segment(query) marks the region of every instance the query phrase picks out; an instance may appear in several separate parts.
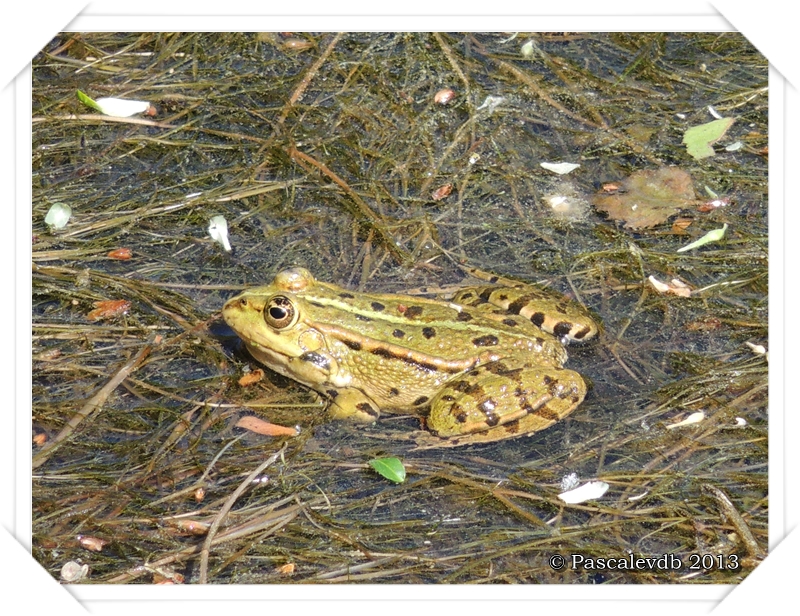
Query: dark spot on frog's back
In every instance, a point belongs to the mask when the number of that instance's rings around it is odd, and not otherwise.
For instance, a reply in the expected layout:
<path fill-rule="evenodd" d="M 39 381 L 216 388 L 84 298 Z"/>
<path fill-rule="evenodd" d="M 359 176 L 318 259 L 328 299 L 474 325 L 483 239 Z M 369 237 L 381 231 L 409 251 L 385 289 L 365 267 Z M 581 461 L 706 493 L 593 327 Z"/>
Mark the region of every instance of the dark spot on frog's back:
<path fill-rule="evenodd" d="M 346 292 L 341 292 L 340 294 L 339 292 L 339 297 L 345 299 L 353 299 L 354 297 L 355 296 L 350 293 Z"/>
<path fill-rule="evenodd" d="M 499 343 L 499 339 L 495 335 L 489 334 L 482 336 L 478 337 L 472 340 L 473 344 L 478 347 L 495 346 Z"/>
<path fill-rule="evenodd" d="M 385 310 L 385 305 L 381 304 L 380 302 L 374 301 L 371 304 L 372 309 L 378 312 Z"/>
<path fill-rule="evenodd" d="M 408 318 L 418 318 L 422 313 L 424 309 L 420 306 L 410 306 L 405 310 L 404 316 Z"/>
<path fill-rule="evenodd" d="M 573 326 L 572 323 L 563 321 L 556 324 L 553 328 L 553 332 L 557 337 L 561 338 L 568 335 Z"/>
<path fill-rule="evenodd" d="M 412 404 L 414 405 L 412 406 L 419 406 L 424 404 L 428 401 L 428 397 L 424 396 L 421 396 L 415 400 Z"/>
<path fill-rule="evenodd" d="M 545 313 L 537 312 L 530 316 L 531 322 L 538 327 L 541 327 L 545 319 Z"/>
<path fill-rule="evenodd" d="M 425 327 L 422 331 L 423 336 L 427 339 L 430 339 L 436 336 L 436 331 L 434 328 L 430 327 Z"/>
<path fill-rule="evenodd" d="M 544 405 L 535 410 L 535 414 L 546 419 L 550 420 L 554 422 L 559 420 L 561 417 L 557 412 L 551 409 L 546 405 Z"/>
<path fill-rule="evenodd" d="M 399 391 L 397 388 L 393 387 L 391 387 L 389 391 L 389 395 L 393 397 L 398 396 L 400 392 Z"/>
<path fill-rule="evenodd" d="M 457 317 L 457 321 L 464 322 L 472 321 L 473 317 L 470 313 L 464 311 L 460 312 L 459 312 Z"/>
<path fill-rule="evenodd" d="M 586 335 L 590 333 L 591 329 L 588 326 L 584 326 L 583 328 L 578 331 L 573 333 L 572 335 L 575 339 L 579 340 L 583 339 Z"/>
<path fill-rule="evenodd" d="M 519 297 L 508 305 L 507 310 L 512 313 L 519 314 L 523 308 L 525 308 L 533 298 L 531 295 L 524 295 Z"/>
<path fill-rule="evenodd" d="M 344 339 L 343 342 L 346 346 L 353 350 L 357 351 L 361 350 L 362 346 L 360 342 L 351 340 Z"/>
<path fill-rule="evenodd" d="M 395 329 L 394 331 L 393 329 L 392 335 L 396 338 L 402 338 L 405 336 L 405 332 L 399 329 Z"/>
<path fill-rule="evenodd" d="M 363 315 L 356 313 L 355 315 L 358 320 L 365 322 L 369 322 L 373 321 L 373 319 L 364 315 Z"/>
<path fill-rule="evenodd" d="M 510 318 L 502 319 L 502 323 L 510 327 L 514 327 L 518 325 L 517 321 L 514 321 L 516 320 Z"/>

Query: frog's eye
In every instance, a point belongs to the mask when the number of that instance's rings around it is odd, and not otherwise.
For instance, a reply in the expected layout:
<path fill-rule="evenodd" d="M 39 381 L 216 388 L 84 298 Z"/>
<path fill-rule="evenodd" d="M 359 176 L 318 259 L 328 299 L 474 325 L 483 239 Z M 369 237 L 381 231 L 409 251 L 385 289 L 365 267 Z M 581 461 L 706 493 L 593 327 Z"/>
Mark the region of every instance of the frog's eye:
<path fill-rule="evenodd" d="M 285 329 L 294 325 L 297 321 L 298 315 L 294 305 L 288 297 L 281 295 L 276 295 L 269 300 L 266 305 L 263 313 L 265 321 L 269 326 L 278 329 Z"/>

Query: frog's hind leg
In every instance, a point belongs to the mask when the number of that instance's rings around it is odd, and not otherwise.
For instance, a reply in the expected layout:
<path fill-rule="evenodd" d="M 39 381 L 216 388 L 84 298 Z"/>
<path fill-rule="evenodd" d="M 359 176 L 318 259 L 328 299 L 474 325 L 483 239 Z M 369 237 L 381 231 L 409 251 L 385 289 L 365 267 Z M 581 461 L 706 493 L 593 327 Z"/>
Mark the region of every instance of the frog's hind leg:
<path fill-rule="evenodd" d="M 566 369 L 534 367 L 508 371 L 504 374 L 494 374 L 490 364 L 474 375 L 477 379 L 472 382 L 461 379 L 448 384 L 432 401 L 428 426 L 436 435 L 447 439 L 451 446 L 465 444 L 496 441 L 537 432 L 546 428 L 570 414 L 585 399 L 586 385 L 579 373 Z"/>

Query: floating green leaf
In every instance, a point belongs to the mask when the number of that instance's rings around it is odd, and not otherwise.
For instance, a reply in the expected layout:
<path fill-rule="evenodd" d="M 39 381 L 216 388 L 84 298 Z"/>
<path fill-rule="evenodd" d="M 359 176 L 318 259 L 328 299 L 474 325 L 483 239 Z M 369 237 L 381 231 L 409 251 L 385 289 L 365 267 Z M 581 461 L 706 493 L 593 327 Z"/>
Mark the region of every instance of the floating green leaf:
<path fill-rule="evenodd" d="M 87 95 L 81 91 L 77 89 L 77 98 L 84 104 L 101 113 L 103 112 L 100 106 L 92 99 Z"/>
<path fill-rule="evenodd" d="M 721 139 L 726 133 L 735 120 L 735 118 L 721 118 L 701 125 L 690 128 L 685 132 L 682 143 L 686 145 L 688 153 L 697 160 L 715 155 L 711 145 Z"/>
<path fill-rule="evenodd" d="M 383 477 L 398 484 L 404 482 L 406 475 L 406 470 L 401 460 L 395 457 L 373 459 L 369 461 L 370 466 Z"/>
<path fill-rule="evenodd" d="M 722 228 L 717 229 L 710 231 L 702 237 L 695 241 L 677 250 L 679 253 L 693 249 L 704 245 L 708 243 L 719 241 L 723 238 L 728 227 L 728 223 L 724 223 Z"/>

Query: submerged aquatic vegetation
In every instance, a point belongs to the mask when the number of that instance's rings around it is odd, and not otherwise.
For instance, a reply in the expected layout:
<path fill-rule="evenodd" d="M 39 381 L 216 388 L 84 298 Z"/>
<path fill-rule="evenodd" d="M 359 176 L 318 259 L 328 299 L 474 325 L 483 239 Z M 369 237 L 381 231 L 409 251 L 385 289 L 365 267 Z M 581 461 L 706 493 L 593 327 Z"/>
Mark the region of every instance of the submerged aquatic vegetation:
<path fill-rule="evenodd" d="M 219 583 L 382 582 L 736 583 L 763 557 L 767 534 L 767 360 L 745 346 L 767 340 L 766 61 L 737 33 L 520 34 L 518 41 L 497 34 L 345 33 L 269 34 L 109 33 L 59 34 L 33 62 L 33 294 L 34 555 L 56 578 L 67 561 L 91 562 L 88 582 L 214 581 Z M 366 428 L 325 420 L 325 399 L 269 371 L 257 382 L 238 383 L 248 358 L 216 317 L 225 299 L 295 264 L 351 290 L 446 293 L 464 283 L 464 265 L 547 285 L 586 304 L 605 325 L 599 342 L 570 346 L 570 365 L 594 384 L 586 402 L 567 420 L 531 437 L 456 451 L 414 450 L 408 435 L 420 429 L 418 417 L 390 417 Z M 734 196 L 727 205 L 702 211 L 689 195 L 658 220 L 626 227 L 583 205 L 581 217 L 559 219 L 544 199 L 553 192 L 553 176 L 538 163 L 565 160 L 581 165 L 568 175 L 571 194 L 578 200 L 644 170 L 675 166 L 717 194 Z M 552 570 L 547 557 L 555 552 L 612 557 L 632 550 L 641 555 L 705 553 L 741 556 L 738 570 L 615 571 Z M 738 119 L 727 135 L 744 146 L 695 162 L 680 141 L 687 125 L 704 123 L 708 105 Z M 90 79 L 93 93 L 121 97 L 132 91 L 158 105 L 159 119 L 88 116 L 73 93 Z M 595 500 L 569 506 L 560 498 L 562 477 L 574 472 L 609 489 Z M 728 225 L 726 240 L 702 251 L 678 254 L 686 235 Z M 412 472 L 397 485 L 377 478 L 368 461 L 398 456 Z M 272 426 L 301 426 L 301 433 L 265 436 L 236 426 L 264 408 Z M 53 234 L 42 221 L 54 200 L 76 205 L 67 227 Z M 88 316 L 96 303 L 111 299 L 130 302 L 125 311 L 95 323 Z M 225 217 L 233 249 L 223 251 L 208 234 L 211 216 Z M 689 284 L 691 297 L 658 293 L 647 279 Z M 83 549 L 77 535 L 112 541 L 96 553 Z M 119 245 L 130 249 L 130 259 L 108 257 Z M 703 422 L 669 427 L 701 412 Z"/>

